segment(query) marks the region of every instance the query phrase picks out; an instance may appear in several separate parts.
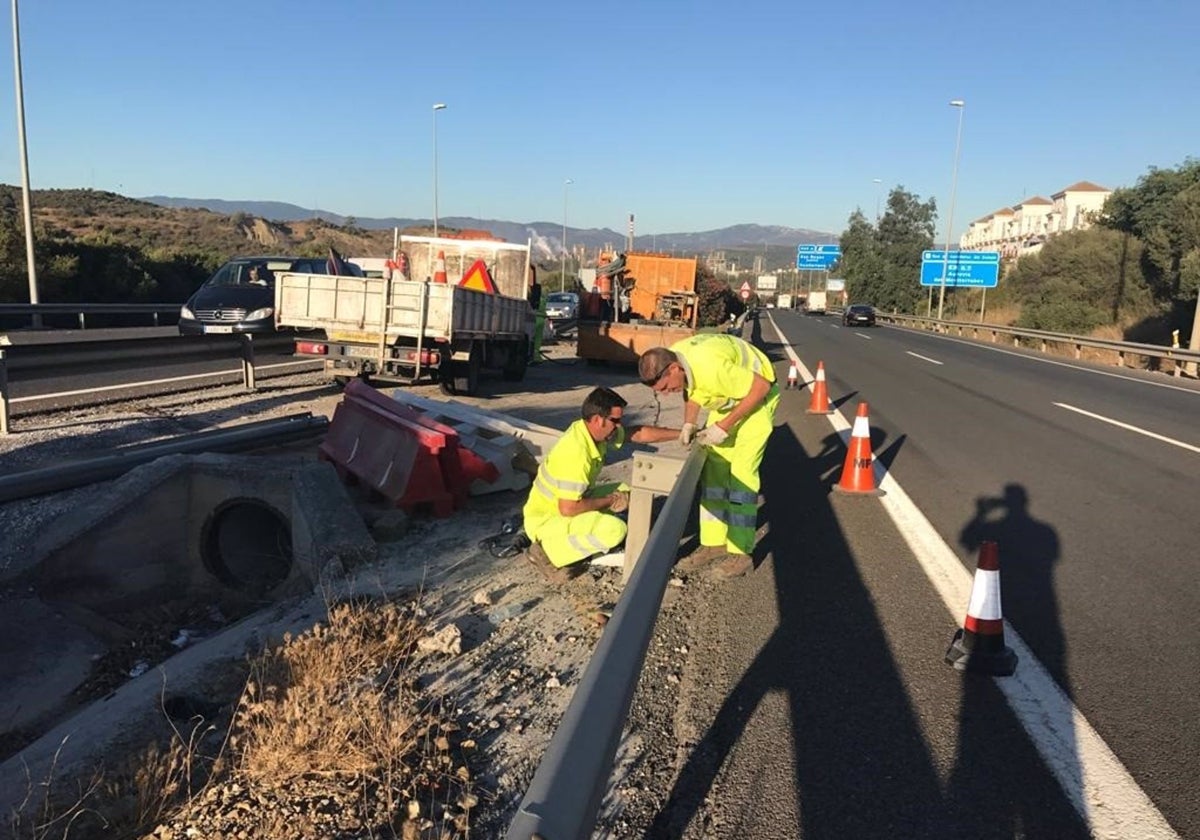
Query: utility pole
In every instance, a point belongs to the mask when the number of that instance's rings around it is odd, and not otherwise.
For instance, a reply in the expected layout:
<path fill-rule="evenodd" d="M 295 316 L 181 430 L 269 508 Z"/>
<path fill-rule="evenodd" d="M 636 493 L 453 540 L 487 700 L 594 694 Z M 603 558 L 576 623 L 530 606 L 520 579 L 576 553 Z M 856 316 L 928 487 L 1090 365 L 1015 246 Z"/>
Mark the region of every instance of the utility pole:
<path fill-rule="evenodd" d="M 40 304 L 37 281 L 32 214 L 23 97 L 22 67 L 20 52 L 18 0 L 12 0 L 12 17 L 15 90 L 15 98 L 17 111 L 19 148 L 21 164 L 23 195 L 23 214 L 25 233 L 30 304 Z M 34 313 L 32 323 L 34 329 L 42 326 L 40 314 Z"/>

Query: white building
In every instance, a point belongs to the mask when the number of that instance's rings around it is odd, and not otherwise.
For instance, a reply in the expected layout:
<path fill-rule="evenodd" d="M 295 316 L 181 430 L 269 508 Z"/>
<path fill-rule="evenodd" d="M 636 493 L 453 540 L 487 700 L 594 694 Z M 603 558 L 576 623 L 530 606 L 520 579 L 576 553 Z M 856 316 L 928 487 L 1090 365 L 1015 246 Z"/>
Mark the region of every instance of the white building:
<path fill-rule="evenodd" d="M 1011 207 L 1006 207 L 972 222 L 959 241 L 960 249 L 999 251 L 1005 258 L 1036 252 L 1049 237 L 1065 231 L 1086 229 L 1090 227 L 1096 214 L 1100 212 L 1112 190 L 1087 181 L 1080 181 L 1052 195 L 1049 200 L 1041 196 L 1030 197 Z"/>

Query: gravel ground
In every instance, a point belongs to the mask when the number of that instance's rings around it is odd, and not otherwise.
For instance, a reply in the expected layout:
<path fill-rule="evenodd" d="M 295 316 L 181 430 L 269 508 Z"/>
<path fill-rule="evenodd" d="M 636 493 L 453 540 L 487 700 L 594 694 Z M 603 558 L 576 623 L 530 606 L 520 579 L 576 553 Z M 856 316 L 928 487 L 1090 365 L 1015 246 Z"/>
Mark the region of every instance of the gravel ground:
<path fill-rule="evenodd" d="M 468 508 L 445 520 L 416 520 L 404 536 L 381 543 L 378 564 L 353 571 L 345 589 L 378 595 L 417 590 L 432 633 L 454 624 L 461 638 L 461 652 L 428 655 L 420 681 L 429 693 L 448 699 L 446 706 L 478 740 L 481 754 L 476 768 L 479 803 L 471 815 L 471 837 L 501 837 L 603 629 L 594 619 L 597 609 L 611 608 L 621 593 L 620 570 L 599 567 L 565 585 L 552 585 L 523 556 L 499 561 L 477 547 L 481 539 L 496 532 L 504 518 L 518 514 L 524 496 L 508 492 L 474 498 Z M 596 836 L 646 837 L 695 733 L 692 691 L 706 682 L 691 630 L 706 614 L 705 604 L 720 589 L 702 575 L 671 579 Z M 271 380 L 252 396 L 230 388 L 115 404 L 107 407 L 19 418 L 16 433 L 0 440 L 0 475 L 173 435 L 307 411 L 331 417 L 341 394 L 312 373 Z M 632 423 L 679 424 L 682 410 L 676 398 L 659 404 L 628 370 L 589 367 L 577 362 L 568 343 L 549 347 L 549 360 L 531 369 L 520 393 L 498 380 L 486 380 L 479 404 L 562 429 L 575 418 L 586 391 L 600 384 L 616 388 L 630 401 L 626 413 Z M 0 505 L 0 581 L 19 571 L 37 534 L 47 522 L 86 499 L 91 487 Z M 162 827 L 161 838 L 213 831 L 215 816 L 200 801 L 181 822 Z M 700 803 L 685 836 L 704 836 L 719 817 Z M 628 476 L 628 456 L 606 468 L 606 479 Z M 228 791 L 207 798 L 226 811 L 232 807 Z M 416 386 L 416 393 L 440 399 L 436 386 Z M 311 457 L 311 447 L 290 450 Z"/>

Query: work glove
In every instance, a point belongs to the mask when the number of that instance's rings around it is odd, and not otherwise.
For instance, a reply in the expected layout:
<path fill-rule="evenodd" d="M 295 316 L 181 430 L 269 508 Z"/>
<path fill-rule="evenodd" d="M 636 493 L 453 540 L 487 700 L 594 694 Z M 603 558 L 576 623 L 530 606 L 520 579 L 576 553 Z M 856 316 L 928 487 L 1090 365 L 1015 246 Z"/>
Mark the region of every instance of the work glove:
<path fill-rule="evenodd" d="M 611 513 L 618 514 L 627 510 L 629 506 L 630 493 L 626 492 L 616 491 L 611 495 L 612 501 L 608 508 Z"/>
<path fill-rule="evenodd" d="M 697 434 L 696 441 L 703 446 L 717 446 L 724 442 L 728 437 L 728 432 L 718 425 L 714 424 L 706 427 Z"/>
<path fill-rule="evenodd" d="M 679 439 L 679 443 L 684 446 L 689 446 L 695 438 L 697 433 L 697 426 L 693 423 L 684 423 L 681 429 Z"/>

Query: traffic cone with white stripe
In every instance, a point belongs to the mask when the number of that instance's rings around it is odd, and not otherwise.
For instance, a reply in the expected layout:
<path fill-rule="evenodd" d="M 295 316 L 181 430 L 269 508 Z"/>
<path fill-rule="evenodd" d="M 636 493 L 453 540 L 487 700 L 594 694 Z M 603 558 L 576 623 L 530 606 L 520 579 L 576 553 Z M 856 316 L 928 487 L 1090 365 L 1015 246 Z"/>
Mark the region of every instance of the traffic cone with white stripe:
<path fill-rule="evenodd" d="M 448 282 L 447 279 L 444 251 L 439 250 L 436 258 L 434 264 L 433 282 L 444 284 Z"/>
<path fill-rule="evenodd" d="M 790 390 L 798 387 L 798 367 L 796 362 L 794 360 L 790 362 L 787 374 L 786 388 Z"/>
<path fill-rule="evenodd" d="M 805 413 L 812 414 L 833 414 L 833 409 L 827 391 L 826 379 L 823 361 L 818 361 L 818 366 L 812 391 L 810 406 Z"/>
<path fill-rule="evenodd" d="M 846 494 L 880 496 L 886 492 L 876 487 L 873 466 L 873 455 L 871 444 L 867 402 L 861 402 L 858 407 L 841 478 L 838 484 L 833 487 L 835 491 Z"/>
<path fill-rule="evenodd" d="M 985 541 L 981 545 L 964 627 L 957 631 L 945 656 L 945 661 L 957 670 L 996 676 L 1007 676 L 1014 673 L 1019 657 L 1005 645 L 1003 630 L 998 545 L 991 541 Z"/>

